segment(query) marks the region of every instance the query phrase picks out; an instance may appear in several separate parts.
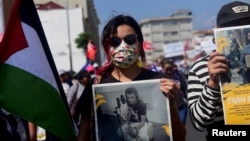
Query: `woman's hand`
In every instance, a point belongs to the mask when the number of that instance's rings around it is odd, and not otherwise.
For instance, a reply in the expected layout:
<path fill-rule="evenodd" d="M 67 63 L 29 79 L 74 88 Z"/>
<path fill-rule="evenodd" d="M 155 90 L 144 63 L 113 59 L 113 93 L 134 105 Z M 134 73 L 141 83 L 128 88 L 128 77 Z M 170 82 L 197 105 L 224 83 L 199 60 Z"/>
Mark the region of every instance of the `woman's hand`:
<path fill-rule="evenodd" d="M 160 85 L 161 83 L 160 89 L 167 98 L 168 96 L 169 102 L 169 106 L 171 118 L 172 130 L 172 134 L 173 140 L 178 141 L 184 141 L 186 136 L 186 130 L 185 126 L 181 121 L 179 114 L 179 113 L 178 107 L 176 103 L 176 98 L 180 96 L 180 93 L 179 89 L 178 89 L 175 81 L 171 79 L 162 78 L 161 80 L 160 78 Z"/>
<path fill-rule="evenodd" d="M 164 95 L 170 99 L 176 99 L 176 97 L 178 97 L 180 93 L 178 88 L 177 85 L 174 80 L 165 78 L 161 78 L 163 79 L 160 79 L 160 85 L 161 83 L 160 89 L 163 93 Z"/>

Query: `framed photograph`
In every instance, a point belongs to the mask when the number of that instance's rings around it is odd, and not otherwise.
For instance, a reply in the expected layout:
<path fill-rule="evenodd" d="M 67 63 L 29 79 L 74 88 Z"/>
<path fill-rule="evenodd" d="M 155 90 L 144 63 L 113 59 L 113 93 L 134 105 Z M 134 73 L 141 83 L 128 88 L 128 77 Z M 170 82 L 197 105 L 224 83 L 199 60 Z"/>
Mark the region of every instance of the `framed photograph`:
<path fill-rule="evenodd" d="M 172 141 L 172 132 L 170 115 L 169 108 L 169 104 L 168 99 L 164 96 L 160 90 L 160 79 L 152 79 L 154 80 L 149 80 L 126 82 L 115 83 L 99 84 L 93 85 L 93 90 L 94 108 L 96 136 L 97 141 L 105 140 L 112 141 L 162 141 L 160 140 L 168 141 Z"/>
<path fill-rule="evenodd" d="M 215 38 L 217 49 L 219 51 L 227 58 L 229 71 L 225 74 L 221 74 L 220 81 L 222 101 L 223 105 L 224 119 L 226 125 L 250 125 L 250 109 L 249 105 L 250 99 L 250 68 L 249 70 L 250 62 L 250 25 L 245 25 L 243 26 L 236 26 L 232 27 L 220 28 L 214 30 Z"/>

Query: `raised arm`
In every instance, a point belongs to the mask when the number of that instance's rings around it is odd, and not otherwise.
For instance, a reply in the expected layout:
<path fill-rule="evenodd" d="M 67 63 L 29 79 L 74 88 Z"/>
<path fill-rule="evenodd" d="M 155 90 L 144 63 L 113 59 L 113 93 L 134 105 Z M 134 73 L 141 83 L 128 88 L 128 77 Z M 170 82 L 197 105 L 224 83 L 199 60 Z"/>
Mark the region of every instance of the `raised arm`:
<path fill-rule="evenodd" d="M 227 71 L 227 67 L 225 63 L 226 59 L 217 52 L 215 52 L 204 58 L 198 61 L 191 67 L 189 71 L 188 82 L 188 102 L 191 120 L 192 121 L 195 128 L 201 131 L 205 130 L 206 128 L 215 122 L 219 120 L 223 119 L 222 105 L 221 100 L 219 81 L 219 74 L 224 73 Z"/>

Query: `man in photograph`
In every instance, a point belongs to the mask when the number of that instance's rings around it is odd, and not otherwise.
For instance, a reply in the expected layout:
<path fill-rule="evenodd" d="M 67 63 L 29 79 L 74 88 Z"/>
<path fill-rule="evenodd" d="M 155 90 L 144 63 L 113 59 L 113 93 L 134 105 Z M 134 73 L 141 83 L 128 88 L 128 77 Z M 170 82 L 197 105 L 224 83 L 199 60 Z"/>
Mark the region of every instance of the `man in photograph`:
<path fill-rule="evenodd" d="M 125 124 L 121 127 L 122 131 L 118 130 L 118 134 L 126 141 L 138 141 L 136 140 L 145 141 L 149 141 L 151 140 L 153 135 L 153 131 L 152 126 L 148 126 L 151 124 L 149 122 L 148 124 L 147 114 L 146 116 L 147 112 L 146 103 L 145 103 L 139 98 L 138 94 L 138 90 L 134 87 L 130 87 L 125 90 L 125 97 L 126 103 L 122 109 L 122 105 L 121 107 L 121 117 L 125 120 Z"/>

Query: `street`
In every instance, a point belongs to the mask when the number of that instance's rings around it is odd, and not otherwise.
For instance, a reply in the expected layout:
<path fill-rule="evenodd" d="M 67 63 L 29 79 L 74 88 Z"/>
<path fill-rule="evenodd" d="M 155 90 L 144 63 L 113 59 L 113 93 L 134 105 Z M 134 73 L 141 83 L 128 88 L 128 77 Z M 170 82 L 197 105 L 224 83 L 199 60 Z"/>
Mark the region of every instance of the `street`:
<path fill-rule="evenodd" d="M 186 137 L 186 141 L 206 141 L 206 137 L 204 136 L 206 136 L 206 132 L 201 132 L 195 129 L 192 124 L 190 119 L 189 114 L 187 114 L 186 125 L 187 136 Z"/>

